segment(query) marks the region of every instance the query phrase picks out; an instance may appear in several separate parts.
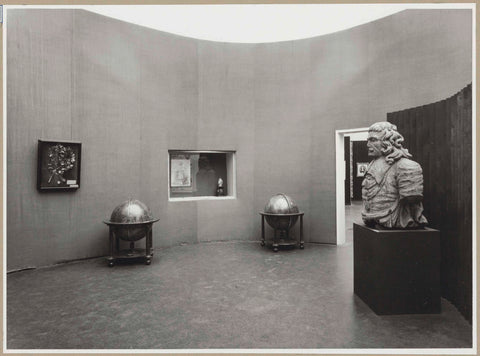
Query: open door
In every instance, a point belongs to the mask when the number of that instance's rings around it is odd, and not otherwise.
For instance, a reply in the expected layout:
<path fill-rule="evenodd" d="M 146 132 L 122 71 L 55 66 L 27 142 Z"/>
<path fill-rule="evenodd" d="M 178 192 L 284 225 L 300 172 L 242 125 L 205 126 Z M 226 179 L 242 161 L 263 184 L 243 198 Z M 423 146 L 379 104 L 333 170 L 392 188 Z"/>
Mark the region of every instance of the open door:
<path fill-rule="evenodd" d="M 368 128 L 357 128 L 355 129 L 336 130 L 335 134 L 336 150 L 336 223 L 337 227 L 336 236 L 337 237 L 336 241 L 337 245 L 343 245 L 346 241 L 345 207 L 347 198 L 346 195 L 346 183 L 347 167 L 345 155 L 345 141 L 347 136 L 349 141 L 360 135 L 366 138 L 368 132 Z"/>

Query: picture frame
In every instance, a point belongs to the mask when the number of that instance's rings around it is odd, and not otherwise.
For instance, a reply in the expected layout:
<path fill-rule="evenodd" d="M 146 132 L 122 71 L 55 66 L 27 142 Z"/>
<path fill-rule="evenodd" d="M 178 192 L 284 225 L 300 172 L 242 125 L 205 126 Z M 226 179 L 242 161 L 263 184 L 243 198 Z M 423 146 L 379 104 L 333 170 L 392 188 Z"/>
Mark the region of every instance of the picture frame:
<path fill-rule="evenodd" d="M 39 139 L 38 144 L 37 175 L 37 189 L 40 191 L 63 191 L 76 190 L 80 188 L 81 156 L 81 142 L 71 141 L 55 141 Z"/>
<path fill-rule="evenodd" d="M 356 177 L 364 177 L 369 163 L 367 162 L 357 162 L 357 172 Z"/>
<path fill-rule="evenodd" d="M 192 168 L 192 164 L 190 155 L 186 154 L 172 154 L 170 158 L 170 187 L 172 192 L 191 192 L 193 189 Z"/>

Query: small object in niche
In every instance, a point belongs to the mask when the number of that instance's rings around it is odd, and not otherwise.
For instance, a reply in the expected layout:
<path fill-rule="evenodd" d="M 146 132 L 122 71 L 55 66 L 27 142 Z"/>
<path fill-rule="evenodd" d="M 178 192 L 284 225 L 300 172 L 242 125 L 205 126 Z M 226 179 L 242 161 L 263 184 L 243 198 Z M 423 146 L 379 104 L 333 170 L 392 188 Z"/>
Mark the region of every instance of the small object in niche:
<path fill-rule="evenodd" d="M 259 212 L 262 216 L 262 240 L 261 245 L 265 247 L 264 218 L 274 230 L 274 237 L 272 246 L 275 253 L 278 251 L 279 246 L 293 246 L 297 243 L 296 239 L 291 235 L 291 230 L 300 216 L 300 237 L 299 246 L 302 250 L 304 248 L 303 233 L 303 217 L 304 213 L 299 211 L 297 204 L 288 195 L 282 194 L 276 194 L 270 198 L 269 202 L 265 206 L 264 212 Z"/>
<path fill-rule="evenodd" d="M 38 140 L 37 186 L 38 190 L 66 190 L 79 188 L 80 184 L 80 172 L 81 142 L 63 141 L 50 141 Z"/>
<path fill-rule="evenodd" d="M 103 222 L 109 226 L 110 234 L 109 233 L 110 242 L 110 256 L 107 258 L 109 266 L 114 266 L 116 259 L 129 258 L 143 258 L 148 266 L 153 256 L 152 239 L 152 234 L 153 224 L 159 220 L 154 218 L 149 208 L 143 203 L 135 199 L 130 199 L 116 206 L 111 215 L 110 220 Z M 135 242 L 145 237 L 146 238 L 145 249 L 135 249 Z M 129 241 L 129 249 L 123 250 L 120 249 L 120 240 Z"/>
<path fill-rule="evenodd" d="M 365 172 L 365 177 L 362 183 L 362 195 L 363 205 L 362 218 L 365 224 L 370 227 L 394 229 L 401 229 L 422 228 L 428 223 L 423 214 L 423 177 L 421 165 L 410 159 L 412 155 L 402 145 L 404 138 L 397 130 L 396 126 L 388 122 L 378 122 L 369 127 L 367 143 L 368 153 L 373 159 L 369 164 Z"/>
<path fill-rule="evenodd" d="M 222 196 L 226 195 L 224 193 L 223 181 L 221 177 L 218 179 L 217 186 L 216 195 L 218 196 Z"/>

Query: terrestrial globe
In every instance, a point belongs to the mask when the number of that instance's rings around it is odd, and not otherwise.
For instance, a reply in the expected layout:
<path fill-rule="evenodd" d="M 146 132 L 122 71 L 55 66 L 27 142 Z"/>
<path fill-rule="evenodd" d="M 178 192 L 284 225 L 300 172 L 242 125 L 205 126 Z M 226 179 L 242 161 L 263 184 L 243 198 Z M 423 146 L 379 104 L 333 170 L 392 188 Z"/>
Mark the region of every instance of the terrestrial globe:
<path fill-rule="evenodd" d="M 146 236 L 146 232 L 145 225 L 156 221 L 152 215 L 150 209 L 143 203 L 135 199 L 130 199 L 118 205 L 113 211 L 110 218 L 110 223 L 117 225 L 115 232 L 120 239 L 127 241 L 136 241 Z"/>
<path fill-rule="evenodd" d="M 272 196 L 269 201 L 266 205 L 264 211 L 265 213 L 274 214 L 285 214 L 300 213 L 297 205 L 292 198 L 285 194 L 277 194 Z M 288 230 L 294 226 L 299 216 L 278 216 L 266 215 L 265 218 L 268 224 L 273 228 L 279 230 Z"/>

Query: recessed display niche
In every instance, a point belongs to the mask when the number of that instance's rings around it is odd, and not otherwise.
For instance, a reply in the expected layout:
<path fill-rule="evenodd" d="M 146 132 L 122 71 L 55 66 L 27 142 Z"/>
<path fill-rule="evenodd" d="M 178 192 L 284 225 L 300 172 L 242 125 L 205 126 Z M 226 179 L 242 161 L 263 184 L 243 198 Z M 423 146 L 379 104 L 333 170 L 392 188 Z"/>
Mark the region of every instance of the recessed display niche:
<path fill-rule="evenodd" d="M 170 201 L 181 200 L 221 199 L 230 198 L 234 198 L 236 194 L 235 183 L 235 151 L 203 151 L 181 150 L 169 150 L 169 197 Z"/>

